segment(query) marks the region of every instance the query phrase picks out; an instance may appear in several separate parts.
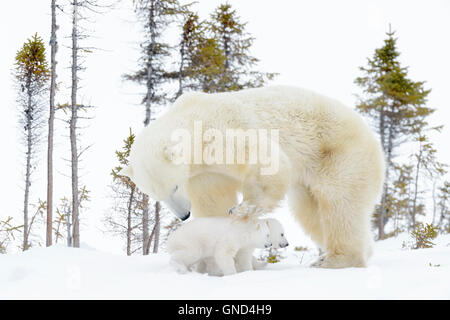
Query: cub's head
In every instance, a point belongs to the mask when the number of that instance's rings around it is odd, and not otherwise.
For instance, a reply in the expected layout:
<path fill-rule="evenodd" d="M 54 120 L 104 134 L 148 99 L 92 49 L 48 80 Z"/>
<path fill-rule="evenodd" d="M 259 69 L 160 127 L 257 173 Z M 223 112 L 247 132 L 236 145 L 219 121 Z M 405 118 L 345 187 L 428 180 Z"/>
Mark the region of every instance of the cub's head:
<path fill-rule="evenodd" d="M 270 219 L 265 219 L 270 232 L 270 236 L 273 248 L 283 248 L 288 246 L 288 242 L 285 236 L 283 227 L 279 221 L 275 219 L 269 218 Z"/>
<path fill-rule="evenodd" d="M 181 160 L 182 152 L 177 145 L 172 142 L 158 125 L 150 125 L 144 129 L 136 139 L 131 149 L 128 166 L 120 171 L 121 175 L 129 177 L 141 191 L 147 194 L 151 198 L 155 200 L 164 202 L 179 219 L 184 220 L 190 216 L 190 202 L 186 194 L 186 185 L 189 178 L 189 166 Z"/>

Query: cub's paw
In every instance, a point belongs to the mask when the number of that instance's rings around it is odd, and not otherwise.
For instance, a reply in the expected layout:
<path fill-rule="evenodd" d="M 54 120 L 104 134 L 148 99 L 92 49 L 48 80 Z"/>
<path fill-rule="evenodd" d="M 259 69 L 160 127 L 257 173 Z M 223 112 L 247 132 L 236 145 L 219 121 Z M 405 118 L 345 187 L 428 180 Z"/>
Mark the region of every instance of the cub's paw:
<path fill-rule="evenodd" d="M 243 217 L 254 214 L 259 215 L 265 213 L 265 210 L 255 205 L 252 205 L 245 201 L 243 201 L 243 202 L 233 207 L 229 210 L 229 214 L 238 217 Z"/>

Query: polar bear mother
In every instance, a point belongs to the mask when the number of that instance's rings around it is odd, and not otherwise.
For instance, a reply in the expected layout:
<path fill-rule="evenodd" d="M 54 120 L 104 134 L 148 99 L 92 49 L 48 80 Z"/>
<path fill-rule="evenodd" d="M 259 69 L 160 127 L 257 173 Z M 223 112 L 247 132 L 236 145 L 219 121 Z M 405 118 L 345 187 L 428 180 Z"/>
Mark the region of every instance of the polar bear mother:
<path fill-rule="evenodd" d="M 303 89 L 283 86 L 276 86 L 226 93 L 207 94 L 203 93 L 188 93 L 181 96 L 167 112 L 143 130 L 136 139 L 130 154 L 130 164 L 123 173 L 131 178 L 141 190 L 156 200 L 164 201 L 179 218 L 186 219 L 191 212 L 197 217 L 228 214 L 229 210 L 234 214 L 250 214 L 272 211 L 287 194 L 291 210 L 305 231 L 326 253 L 314 265 L 329 268 L 364 267 L 371 253 L 370 217 L 381 191 L 384 177 L 384 159 L 380 144 L 368 126 L 357 113 L 337 101 Z M 186 154 L 180 151 L 180 141 L 173 141 L 173 132 L 181 129 L 193 135 L 199 120 L 205 131 L 212 129 L 224 134 L 227 129 L 258 130 L 278 130 L 277 141 L 269 141 L 277 146 L 277 170 L 271 174 L 261 174 L 262 162 L 250 162 L 250 143 L 244 146 L 246 155 L 244 163 L 211 163 L 194 161 L 195 150 L 190 154 L 192 162 L 180 161 Z M 192 138 L 193 149 L 199 144 L 207 151 L 212 142 L 204 139 L 199 140 Z M 242 200 L 238 205 L 238 194 L 242 194 Z"/>

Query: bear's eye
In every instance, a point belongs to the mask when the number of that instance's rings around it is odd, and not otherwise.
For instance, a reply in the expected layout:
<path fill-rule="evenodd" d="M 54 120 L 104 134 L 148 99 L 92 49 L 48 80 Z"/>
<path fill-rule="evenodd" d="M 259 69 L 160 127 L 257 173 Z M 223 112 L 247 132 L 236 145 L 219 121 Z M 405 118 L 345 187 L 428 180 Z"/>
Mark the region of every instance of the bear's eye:
<path fill-rule="evenodd" d="M 282 232 L 281 234 L 282 238 L 284 235 Z"/>

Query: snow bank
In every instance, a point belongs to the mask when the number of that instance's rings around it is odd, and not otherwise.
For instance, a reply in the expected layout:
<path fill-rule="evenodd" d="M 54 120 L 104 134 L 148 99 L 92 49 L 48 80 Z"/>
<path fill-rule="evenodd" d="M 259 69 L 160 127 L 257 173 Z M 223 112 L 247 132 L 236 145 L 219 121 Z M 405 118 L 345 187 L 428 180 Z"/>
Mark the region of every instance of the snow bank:
<path fill-rule="evenodd" d="M 20 254 L 0 255 L 0 299 L 198 299 L 450 299 L 450 236 L 442 236 L 436 240 L 436 247 L 431 249 L 405 250 L 401 248 L 405 236 L 375 243 L 375 252 L 368 268 L 333 270 L 309 268 L 309 264 L 316 258 L 316 250 L 294 251 L 295 242 L 284 254 L 286 258 L 279 263 L 269 266 L 264 270 L 247 272 L 227 277 L 212 277 L 194 273 L 179 275 L 169 267 L 169 256 L 163 253 L 149 256 L 134 256 L 130 257 L 102 252 L 89 248 L 76 249 L 59 246 L 48 248 L 36 248 Z"/>

